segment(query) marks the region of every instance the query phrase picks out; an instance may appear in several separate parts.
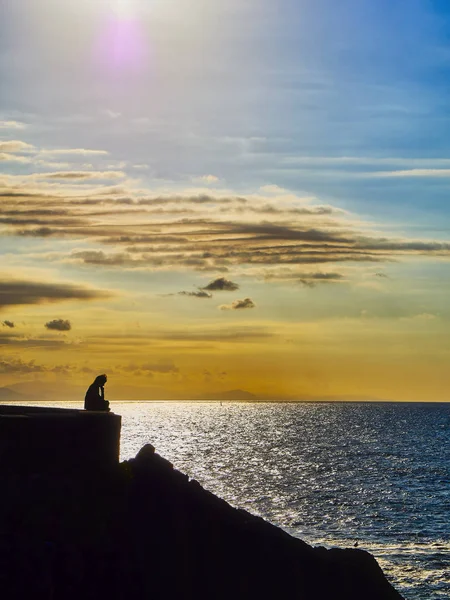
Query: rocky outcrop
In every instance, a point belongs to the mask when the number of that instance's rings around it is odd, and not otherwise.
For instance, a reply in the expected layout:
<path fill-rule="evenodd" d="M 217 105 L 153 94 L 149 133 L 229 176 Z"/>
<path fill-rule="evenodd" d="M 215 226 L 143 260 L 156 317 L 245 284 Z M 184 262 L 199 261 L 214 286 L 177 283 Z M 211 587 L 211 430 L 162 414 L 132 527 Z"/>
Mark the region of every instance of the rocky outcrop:
<path fill-rule="evenodd" d="M 162 600 L 178 599 L 195 600 L 281 599 L 318 600 L 401 600 L 401 596 L 388 583 L 374 558 L 364 551 L 314 548 L 245 511 L 233 508 L 175 469 L 148 445 L 134 459 L 126 461 L 107 471 L 73 471 L 46 473 L 44 467 L 38 472 L 19 475 L 5 472 L 0 476 L 3 493 L 0 498 L 0 594 L 8 600 L 27 597 L 57 600 L 85 599 Z"/>

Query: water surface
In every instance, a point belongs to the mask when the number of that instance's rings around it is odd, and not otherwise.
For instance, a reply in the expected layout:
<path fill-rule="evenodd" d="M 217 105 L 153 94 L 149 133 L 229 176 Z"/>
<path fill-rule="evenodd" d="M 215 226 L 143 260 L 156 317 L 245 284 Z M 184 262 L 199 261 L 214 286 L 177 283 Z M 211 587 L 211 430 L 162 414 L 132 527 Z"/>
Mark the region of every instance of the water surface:
<path fill-rule="evenodd" d="M 356 544 L 374 554 L 393 585 L 409 600 L 442 600 L 450 597 L 450 404 L 351 403 L 240 403 L 123 402 L 114 404 L 113 409 L 123 415 L 121 459 L 133 457 L 145 443 L 152 443 L 158 452 L 205 487 L 238 507 L 245 508 L 314 545 L 351 547 Z"/>

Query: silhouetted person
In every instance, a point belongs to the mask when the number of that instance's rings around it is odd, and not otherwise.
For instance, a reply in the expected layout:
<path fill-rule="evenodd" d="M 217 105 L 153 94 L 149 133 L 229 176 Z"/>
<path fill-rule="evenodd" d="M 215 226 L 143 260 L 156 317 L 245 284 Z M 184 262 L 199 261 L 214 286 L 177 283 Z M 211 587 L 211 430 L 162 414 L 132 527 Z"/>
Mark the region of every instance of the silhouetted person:
<path fill-rule="evenodd" d="M 86 393 L 85 398 L 85 402 L 84 406 L 85 410 L 94 411 L 110 411 L 109 402 L 105 400 L 104 395 L 104 386 L 107 381 L 107 376 L 104 374 L 97 376 L 93 383 L 91 384 Z"/>

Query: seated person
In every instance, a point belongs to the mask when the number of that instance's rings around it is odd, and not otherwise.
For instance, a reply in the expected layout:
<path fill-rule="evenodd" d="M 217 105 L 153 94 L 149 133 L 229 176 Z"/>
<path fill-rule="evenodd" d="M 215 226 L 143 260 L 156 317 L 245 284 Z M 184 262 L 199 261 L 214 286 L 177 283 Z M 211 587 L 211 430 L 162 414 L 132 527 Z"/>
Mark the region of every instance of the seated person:
<path fill-rule="evenodd" d="M 107 381 L 107 376 L 104 374 L 97 376 L 93 383 L 91 384 L 86 393 L 84 406 L 85 410 L 92 411 L 110 411 L 109 402 L 105 400 L 104 395 L 104 386 Z"/>

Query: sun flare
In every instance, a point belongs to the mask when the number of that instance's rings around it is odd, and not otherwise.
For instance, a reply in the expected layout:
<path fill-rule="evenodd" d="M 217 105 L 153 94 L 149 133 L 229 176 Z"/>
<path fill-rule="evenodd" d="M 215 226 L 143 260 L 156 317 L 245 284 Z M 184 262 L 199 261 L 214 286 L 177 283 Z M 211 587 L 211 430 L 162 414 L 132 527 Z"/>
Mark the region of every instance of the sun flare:
<path fill-rule="evenodd" d="M 122 18 L 130 18 L 136 14 L 136 2 L 133 0 L 116 0 L 113 4 L 113 10 L 117 17 Z"/>

